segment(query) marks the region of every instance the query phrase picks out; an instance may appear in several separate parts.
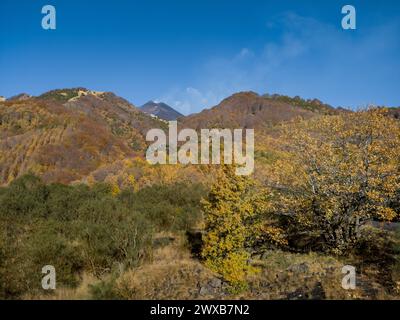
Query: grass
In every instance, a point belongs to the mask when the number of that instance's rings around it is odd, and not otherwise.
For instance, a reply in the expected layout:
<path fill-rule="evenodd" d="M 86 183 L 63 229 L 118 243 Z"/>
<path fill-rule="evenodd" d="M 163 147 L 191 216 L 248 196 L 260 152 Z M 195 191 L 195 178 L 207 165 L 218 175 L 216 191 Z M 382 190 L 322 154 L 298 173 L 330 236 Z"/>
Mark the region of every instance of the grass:
<path fill-rule="evenodd" d="M 117 274 L 108 275 L 100 279 L 87 274 L 83 275 L 81 284 L 76 289 L 59 288 L 51 295 L 23 297 L 27 299 L 65 299 L 69 300 L 84 299 L 124 299 L 128 300 L 157 299 L 161 300 L 170 299 L 258 299 L 262 300 L 279 299 L 398 299 L 399 290 L 390 292 L 378 281 L 379 273 L 372 267 L 357 271 L 356 290 L 344 290 L 341 285 L 343 277 L 342 270 L 343 265 L 352 265 L 356 263 L 356 257 L 340 258 L 311 252 L 303 254 L 274 250 L 266 251 L 262 257 L 258 256 L 253 257 L 251 263 L 257 271 L 248 276 L 249 287 L 247 291 L 237 294 L 230 294 L 228 287 L 223 284 L 213 291 L 201 295 L 202 288 L 208 288 L 211 282 L 220 279 L 218 275 L 205 268 L 202 263 L 191 255 L 189 246 L 183 233 L 161 232 L 154 239 L 170 239 L 166 241 L 158 241 L 151 261 L 136 268 L 121 271 Z M 400 286 L 400 258 L 393 269 L 393 275 L 397 280 L 397 285 Z"/>
<path fill-rule="evenodd" d="M 90 286 L 99 280 L 93 276 L 86 273 L 82 275 L 82 280 L 79 286 L 75 288 L 64 288 L 66 287 L 57 288 L 53 291 L 49 291 L 49 294 L 42 294 L 33 296 L 29 295 L 22 297 L 22 299 L 29 300 L 29 299 L 38 300 L 87 300 L 91 299 Z"/>

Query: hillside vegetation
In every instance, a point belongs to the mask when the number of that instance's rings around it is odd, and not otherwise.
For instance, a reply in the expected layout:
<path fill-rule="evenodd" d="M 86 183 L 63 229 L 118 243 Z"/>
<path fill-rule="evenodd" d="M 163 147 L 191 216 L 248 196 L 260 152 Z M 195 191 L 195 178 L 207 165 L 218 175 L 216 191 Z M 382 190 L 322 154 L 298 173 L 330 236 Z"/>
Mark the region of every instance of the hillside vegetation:
<path fill-rule="evenodd" d="M 97 169 L 123 159 L 136 156 L 143 156 L 146 145 L 144 135 L 150 128 L 166 126 L 165 124 L 149 117 L 121 98 L 117 97 L 111 93 L 93 93 L 84 89 L 71 89 L 69 90 L 57 90 L 46 93 L 39 97 L 20 100 L 3 102 L 0 106 L 0 163 L 0 184 L 5 184 L 26 173 L 31 172 L 43 177 L 44 181 L 68 183 L 81 180 Z"/>
<path fill-rule="evenodd" d="M 179 119 L 183 128 L 187 127 L 196 129 L 209 128 L 250 128 L 254 129 L 258 132 L 262 132 L 280 123 L 292 120 L 296 118 L 308 119 L 317 115 L 328 114 L 336 114 L 340 112 L 336 109 L 320 102 L 318 100 L 308 101 L 298 98 L 290 98 L 285 96 L 273 95 L 274 96 L 267 95 L 261 96 L 253 92 L 240 92 L 229 97 L 222 101 L 219 105 L 195 114 Z"/>
<path fill-rule="evenodd" d="M 217 107 L 180 119 L 180 125 L 195 128 L 256 128 L 255 173 L 251 176 L 236 176 L 233 165 L 151 165 L 144 160 L 146 130 L 153 127 L 165 128 L 165 123 L 142 113 L 125 100 L 112 94 L 78 88 L 70 90 L 54 90 L 39 97 L 0 102 L 0 177 L 3 185 L 0 189 L 0 297 L 4 299 L 400 299 L 400 158 L 400 123 L 391 110 L 376 108 L 354 112 L 334 109 L 318 101 L 280 96 L 262 96 L 252 93 L 240 93 L 226 99 Z M 49 263 L 57 269 L 57 290 L 48 291 L 41 289 L 41 268 Z M 356 290 L 344 290 L 342 268 L 347 264 L 357 269 Z"/>

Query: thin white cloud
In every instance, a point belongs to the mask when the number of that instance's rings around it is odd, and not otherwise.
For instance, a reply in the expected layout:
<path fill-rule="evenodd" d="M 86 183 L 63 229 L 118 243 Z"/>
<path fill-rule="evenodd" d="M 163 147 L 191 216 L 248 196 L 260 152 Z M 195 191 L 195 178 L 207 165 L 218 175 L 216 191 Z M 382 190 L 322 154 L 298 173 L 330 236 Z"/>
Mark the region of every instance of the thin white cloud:
<path fill-rule="evenodd" d="M 205 62 L 197 79 L 193 79 L 193 83 L 183 88 L 173 88 L 159 99 L 167 102 L 184 114 L 192 113 L 217 104 L 223 99 L 235 92 L 250 90 L 258 91 L 259 93 L 272 92 L 302 96 L 306 98 L 319 98 L 335 105 L 364 105 L 370 103 L 389 103 L 385 99 L 385 92 L 392 89 L 393 84 L 398 77 L 400 64 L 397 58 L 400 46 L 399 39 L 400 28 L 398 22 L 388 22 L 384 25 L 368 29 L 365 25 L 362 33 L 356 37 L 351 32 L 340 29 L 340 20 L 337 26 L 321 22 L 312 18 L 299 16 L 293 13 L 287 13 L 268 23 L 267 28 L 276 29 L 280 36 L 277 41 L 265 43 L 263 50 L 254 50 L 250 48 L 241 48 L 233 57 L 217 57 Z M 373 88 L 375 82 L 380 89 L 373 92 L 365 88 Z M 389 86 L 380 86 L 378 81 L 387 81 Z M 392 70 L 388 70 L 388 59 L 392 59 Z"/>

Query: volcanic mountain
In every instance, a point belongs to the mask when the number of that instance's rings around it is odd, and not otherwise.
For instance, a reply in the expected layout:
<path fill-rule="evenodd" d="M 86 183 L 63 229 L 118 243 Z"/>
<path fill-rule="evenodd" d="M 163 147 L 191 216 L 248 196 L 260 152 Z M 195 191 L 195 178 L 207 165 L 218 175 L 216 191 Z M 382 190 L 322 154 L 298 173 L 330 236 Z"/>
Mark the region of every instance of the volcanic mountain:
<path fill-rule="evenodd" d="M 97 92 L 88 90 L 84 88 L 54 90 L 39 96 L 0 102 L 0 184 L 4 184 L 27 172 L 31 172 L 41 176 L 47 182 L 59 182 L 68 183 L 82 179 L 98 168 L 116 161 L 137 155 L 143 155 L 146 147 L 145 136 L 146 132 L 152 128 L 165 128 L 165 123 L 142 112 L 127 101 L 110 92 Z"/>
<path fill-rule="evenodd" d="M 150 101 L 139 108 L 144 112 L 148 114 L 153 115 L 161 119 L 168 121 L 176 120 L 178 118 L 183 116 L 183 115 L 168 105 L 162 102 L 158 102 Z"/>

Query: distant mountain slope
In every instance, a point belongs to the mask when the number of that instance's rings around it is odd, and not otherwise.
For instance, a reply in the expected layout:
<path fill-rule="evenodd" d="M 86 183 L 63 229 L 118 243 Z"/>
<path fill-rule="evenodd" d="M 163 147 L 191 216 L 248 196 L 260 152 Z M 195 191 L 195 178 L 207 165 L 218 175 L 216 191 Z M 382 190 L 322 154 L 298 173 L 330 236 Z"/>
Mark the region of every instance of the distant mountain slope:
<path fill-rule="evenodd" d="M 82 179 L 98 168 L 125 158 L 143 154 L 146 147 L 145 134 L 150 128 L 165 127 L 164 123 L 145 114 L 125 100 L 111 93 L 103 93 L 91 91 L 83 88 L 50 91 L 36 98 L 0 102 L 0 184 L 8 183 L 25 172 L 32 172 L 42 176 L 45 181 L 67 183 Z"/>
<path fill-rule="evenodd" d="M 76 88 L 65 90 L 56 90 L 50 91 L 37 98 L 62 103 L 65 107 L 82 112 L 93 118 L 106 120 L 108 124 L 111 128 L 114 134 L 122 136 L 126 130 L 133 128 L 139 131 L 142 135 L 146 134 L 148 130 L 165 125 L 161 122 L 146 114 L 129 102 L 111 92 L 101 92 L 88 90 L 84 88 Z"/>
<path fill-rule="evenodd" d="M 13 101 L 17 101 L 26 100 L 32 97 L 30 96 L 32 95 L 30 95 L 26 93 L 22 93 L 11 97 L 8 99 L 6 100 Z"/>
<path fill-rule="evenodd" d="M 169 121 L 174 120 L 178 118 L 183 116 L 183 115 L 168 105 L 162 102 L 157 103 L 152 101 L 148 102 L 139 108 L 145 113 L 154 115 L 161 119 Z"/>
<path fill-rule="evenodd" d="M 259 133 L 256 145 L 264 145 L 266 135 L 261 134 L 263 130 L 270 136 L 277 124 L 299 117 L 307 119 L 322 114 L 334 114 L 350 111 L 342 109 L 335 109 L 317 100 L 307 100 L 276 95 L 271 96 L 267 95 L 261 96 L 253 92 L 243 92 L 232 95 L 213 108 L 185 117 L 164 104 L 151 103 L 141 109 L 137 108 L 126 100 L 110 92 L 99 92 L 81 88 L 51 90 L 35 98 L 25 94 L 0 102 L 0 185 L 8 183 L 24 173 L 31 172 L 39 175 L 47 182 L 57 182 L 68 183 L 88 179 L 96 172 L 105 176 L 110 167 L 117 163 L 136 156 L 143 156 L 148 144 L 145 140 L 146 133 L 153 128 L 167 129 L 166 120 L 172 120 L 179 116 L 180 127 L 199 129 L 206 128 L 256 128 Z M 393 116 L 398 117 L 398 109 L 392 109 Z M 146 114 L 143 110 L 156 115 L 159 119 Z M 167 112 L 168 117 L 160 111 Z"/>
<path fill-rule="evenodd" d="M 267 95 L 261 96 L 253 92 L 240 92 L 229 97 L 224 100 L 218 105 L 210 109 L 203 110 L 202 112 L 184 117 L 180 119 L 181 126 L 198 129 L 205 128 L 255 128 L 259 129 L 268 128 L 281 122 L 290 120 L 297 117 L 308 118 L 312 117 L 318 114 L 335 114 L 341 112 L 317 100 L 304 100 L 298 97 L 294 98 L 276 95 L 271 96 Z"/>

